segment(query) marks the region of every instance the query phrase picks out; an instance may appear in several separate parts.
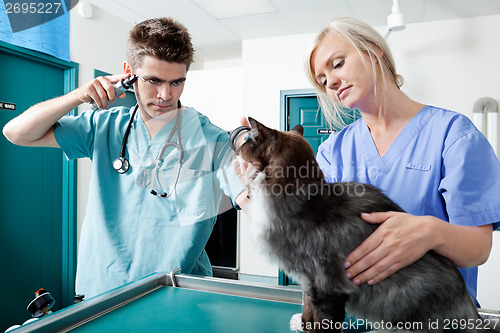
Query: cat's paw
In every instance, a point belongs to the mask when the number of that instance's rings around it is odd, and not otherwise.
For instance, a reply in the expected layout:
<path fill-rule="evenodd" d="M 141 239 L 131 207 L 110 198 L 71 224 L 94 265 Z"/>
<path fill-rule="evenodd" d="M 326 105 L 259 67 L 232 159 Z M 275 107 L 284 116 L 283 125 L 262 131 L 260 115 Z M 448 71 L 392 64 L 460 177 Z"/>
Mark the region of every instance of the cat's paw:
<path fill-rule="evenodd" d="M 290 330 L 293 331 L 304 332 L 303 329 L 302 317 L 302 313 L 298 313 L 293 315 L 290 321 Z"/>

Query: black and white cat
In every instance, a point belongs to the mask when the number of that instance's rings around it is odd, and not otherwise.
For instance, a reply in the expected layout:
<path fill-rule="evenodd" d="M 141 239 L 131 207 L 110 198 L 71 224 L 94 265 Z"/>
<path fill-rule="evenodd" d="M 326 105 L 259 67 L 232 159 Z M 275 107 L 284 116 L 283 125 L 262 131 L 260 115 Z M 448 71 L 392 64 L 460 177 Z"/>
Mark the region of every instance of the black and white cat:
<path fill-rule="evenodd" d="M 487 331 L 467 290 L 461 275 L 451 261 L 431 251 L 416 262 L 372 286 L 365 284 L 357 286 L 345 277 L 344 261 L 346 257 L 372 233 L 377 226 L 364 222 L 360 217 L 361 212 L 402 211 L 400 207 L 373 186 L 352 182 L 327 184 L 313 154 L 312 148 L 302 135 L 302 126 L 296 126 L 291 132 L 282 132 L 268 128 L 249 117 L 252 129 L 248 138 L 237 151 L 238 157 L 251 164 L 255 172 L 248 175 L 247 184 L 251 201 L 251 220 L 257 231 L 257 239 L 261 249 L 301 286 L 304 292 L 304 307 L 302 317 L 302 327 L 313 332 L 334 331 L 340 332 L 346 312 L 369 321 L 391 323 L 388 327 L 396 327 L 402 323 L 415 323 L 416 331 L 427 332 L 441 332 L 447 323 L 463 320 L 473 323 L 462 331 L 469 332 Z"/>

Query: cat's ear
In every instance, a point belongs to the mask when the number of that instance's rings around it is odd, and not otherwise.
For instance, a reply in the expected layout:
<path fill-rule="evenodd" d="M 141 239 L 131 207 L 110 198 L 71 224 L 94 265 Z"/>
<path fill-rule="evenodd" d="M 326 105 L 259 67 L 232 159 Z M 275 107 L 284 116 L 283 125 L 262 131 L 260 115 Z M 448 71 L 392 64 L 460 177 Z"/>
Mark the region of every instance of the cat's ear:
<path fill-rule="evenodd" d="M 247 118 L 249 123 L 252 128 L 257 128 L 257 124 L 259 124 L 256 120 L 251 117 L 249 117 Z"/>
<path fill-rule="evenodd" d="M 297 125 L 293 127 L 291 131 L 292 131 L 296 132 L 302 136 L 303 136 L 304 130 L 303 126 L 299 125 Z"/>
<path fill-rule="evenodd" d="M 250 117 L 248 117 L 248 119 L 252 129 L 257 129 L 257 132 L 264 137 L 266 137 L 272 134 L 273 131 L 254 119 Z"/>

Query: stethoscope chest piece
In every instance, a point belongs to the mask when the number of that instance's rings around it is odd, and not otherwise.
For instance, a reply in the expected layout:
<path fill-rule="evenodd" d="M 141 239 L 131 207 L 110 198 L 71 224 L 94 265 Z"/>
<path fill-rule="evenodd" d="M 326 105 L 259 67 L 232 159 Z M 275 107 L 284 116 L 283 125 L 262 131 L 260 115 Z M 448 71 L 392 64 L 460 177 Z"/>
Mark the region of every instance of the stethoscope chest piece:
<path fill-rule="evenodd" d="M 138 108 L 138 104 L 136 104 L 133 111 L 127 126 L 122 142 L 119 157 L 112 162 L 112 165 L 115 171 L 116 170 L 119 174 L 123 174 L 126 173 L 129 169 L 130 165 L 129 161 L 125 158 L 126 150 L 126 146 L 128 138 L 135 115 L 137 112 Z"/>
<path fill-rule="evenodd" d="M 130 165 L 128 160 L 127 159 L 123 157 L 119 157 L 113 161 L 113 167 L 118 173 L 122 174 L 127 172 L 129 168 Z"/>

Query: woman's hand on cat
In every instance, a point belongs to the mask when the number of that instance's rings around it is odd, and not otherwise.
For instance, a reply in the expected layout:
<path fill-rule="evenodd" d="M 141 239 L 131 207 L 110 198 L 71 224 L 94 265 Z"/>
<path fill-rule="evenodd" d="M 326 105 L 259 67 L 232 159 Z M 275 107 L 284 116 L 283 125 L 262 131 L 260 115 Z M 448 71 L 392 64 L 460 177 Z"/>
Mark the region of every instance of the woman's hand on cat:
<path fill-rule="evenodd" d="M 431 241 L 426 226 L 427 217 L 419 216 L 414 216 L 406 213 L 394 212 L 378 212 L 380 213 L 362 214 L 361 216 L 364 221 L 374 224 L 381 224 L 367 239 L 346 258 L 345 266 L 347 270 L 345 276 L 358 285 L 366 282 L 371 285 L 380 282 L 400 269 L 409 265 L 416 261 L 428 252 L 432 247 Z"/>

